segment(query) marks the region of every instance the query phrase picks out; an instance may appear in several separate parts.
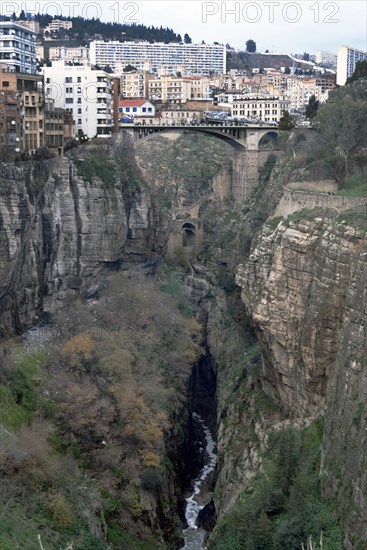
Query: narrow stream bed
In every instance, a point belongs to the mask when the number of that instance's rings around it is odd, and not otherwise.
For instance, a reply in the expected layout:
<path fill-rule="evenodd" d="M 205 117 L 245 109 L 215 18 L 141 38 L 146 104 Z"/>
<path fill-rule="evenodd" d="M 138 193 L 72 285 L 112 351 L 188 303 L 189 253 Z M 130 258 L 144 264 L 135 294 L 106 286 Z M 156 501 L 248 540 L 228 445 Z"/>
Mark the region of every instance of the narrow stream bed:
<path fill-rule="evenodd" d="M 200 511 L 212 501 L 217 462 L 216 439 L 216 377 L 213 361 L 209 351 L 194 366 L 190 382 L 190 417 L 189 430 L 190 438 L 189 442 L 191 450 L 186 454 L 187 464 L 187 470 L 191 472 L 191 482 L 187 483 L 186 498 L 185 518 L 188 527 L 183 532 L 185 544 L 183 550 L 206 550 L 205 541 L 207 530 L 208 507 L 199 515 Z M 204 525 L 205 529 L 198 526 L 198 516 L 200 525 Z"/>
<path fill-rule="evenodd" d="M 184 549 L 189 550 L 202 550 L 206 548 L 204 542 L 206 531 L 197 527 L 196 523 L 200 510 L 211 500 L 212 496 L 209 489 L 212 479 L 212 475 L 215 470 L 217 461 L 216 444 L 210 431 L 199 414 L 193 412 L 193 422 L 199 424 L 203 432 L 205 439 L 205 448 L 201 448 L 204 455 L 204 465 L 198 476 L 194 481 L 193 492 L 186 500 L 186 508 L 185 515 L 188 526 L 184 531 L 185 544 Z"/>

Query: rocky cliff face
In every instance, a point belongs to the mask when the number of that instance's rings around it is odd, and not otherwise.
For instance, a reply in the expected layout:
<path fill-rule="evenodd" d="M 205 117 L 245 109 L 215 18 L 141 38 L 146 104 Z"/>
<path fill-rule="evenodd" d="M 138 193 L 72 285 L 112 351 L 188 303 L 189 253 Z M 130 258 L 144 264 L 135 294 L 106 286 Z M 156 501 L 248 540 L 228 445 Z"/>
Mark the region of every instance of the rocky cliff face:
<path fill-rule="evenodd" d="M 51 310 L 57 300 L 65 300 L 68 293 L 87 289 L 97 282 L 96 276 L 104 268 L 125 267 L 152 262 L 164 246 L 164 231 L 159 231 L 159 222 L 149 193 L 141 190 L 128 200 L 120 185 L 107 185 L 98 177 L 86 179 L 78 175 L 76 163 L 67 158 L 57 158 L 31 166 L 15 167 L 8 165 L 1 165 L 0 218 L 0 321 L 4 327 L 12 326 L 19 330 L 21 325 L 35 319 L 45 309 Z"/>
<path fill-rule="evenodd" d="M 365 210 L 363 206 L 338 216 L 333 210 L 300 212 L 285 220 L 271 219 L 254 241 L 249 259 L 238 268 L 237 283 L 242 287 L 242 299 L 254 322 L 261 350 L 263 391 L 278 404 L 285 418 L 306 421 L 325 414 L 325 425 L 323 473 L 326 479 L 325 492 L 337 499 L 345 533 L 345 545 L 347 549 L 363 548 L 367 538 L 365 519 L 366 515 L 366 375 L 366 318 L 367 296 L 366 278 L 367 240 Z"/>

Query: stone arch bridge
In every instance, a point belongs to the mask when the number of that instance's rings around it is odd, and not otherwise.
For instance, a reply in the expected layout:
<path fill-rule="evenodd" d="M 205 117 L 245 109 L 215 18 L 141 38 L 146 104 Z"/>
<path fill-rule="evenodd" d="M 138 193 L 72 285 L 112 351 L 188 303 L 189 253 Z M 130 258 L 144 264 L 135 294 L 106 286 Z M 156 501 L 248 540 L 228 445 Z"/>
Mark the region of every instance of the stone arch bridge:
<path fill-rule="evenodd" d="M 197 132 L 214 136 L 227 142 L 233 146 L 238 146 L 248 151 L 257 151 L 263 148 L 259 147 L 266 137 L 271 149 L 276 149 L 278 133 L 278 129 L 274 126 L 258 125 L 225 125 L 221 124 L 215 125 L 204 124 L 198 125 L 153 125 L 133 125 L 129 123 L 125 124 L 120 124 L 120 129 L 126 131 L 132 138 L 135 143 L 144 139 L 149 139 L 152 135 L 163 132 L 176 131 L 182 131 Z"/>

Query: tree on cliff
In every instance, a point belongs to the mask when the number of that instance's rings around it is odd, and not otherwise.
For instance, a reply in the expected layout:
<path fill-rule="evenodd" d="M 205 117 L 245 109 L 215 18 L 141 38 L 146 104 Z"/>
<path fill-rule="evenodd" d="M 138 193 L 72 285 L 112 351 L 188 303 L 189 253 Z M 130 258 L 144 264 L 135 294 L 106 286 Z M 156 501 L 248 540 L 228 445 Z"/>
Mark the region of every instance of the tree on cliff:
<path fill-rule="evenodd" d="M 315 117 L 317 113 L 319 102 L 316 98 L 315 95 L 312 95 L 309 100 L 308 104 L 306 107 L 306 117 L 307 119 L 311 119 Z"/>
<path fill-rule="evenodd" d="M 340 159 L 344 161 L 344 170 L 346 176 L 351 175 L 352 171 L 351 159 L 365 147 L 367 142 L 367 127 L 366 123 L 367 115 L 367 96 L 366 79 L 359 79 L 351 84 L 338 88 L 331 93 L 328 100 L 319 107 L 315 122 L 323 142 L 328 149 Z"/>
<path fill-rule="evenodd" d="M 346 84 L 348 84 L 358 80 L 362 78 L 366 78 L 367 76 L 367 60 L 357 61 L 354 73 L 347 79 Z"/>
<path fill-rule="evenodd" d="M 251 53 L 255 53 L 256 51 L 256 43 L 251 39 L 249 39 L 246 43 L 246 52 Z"/>
<path fill-rule="evenodd" d="M 283 110 L 283 112 L 282 116 L 279 121 L 279 130 L 290 130 L 294 128 L 294 124 L 293 119 L 288 110 Z"/>

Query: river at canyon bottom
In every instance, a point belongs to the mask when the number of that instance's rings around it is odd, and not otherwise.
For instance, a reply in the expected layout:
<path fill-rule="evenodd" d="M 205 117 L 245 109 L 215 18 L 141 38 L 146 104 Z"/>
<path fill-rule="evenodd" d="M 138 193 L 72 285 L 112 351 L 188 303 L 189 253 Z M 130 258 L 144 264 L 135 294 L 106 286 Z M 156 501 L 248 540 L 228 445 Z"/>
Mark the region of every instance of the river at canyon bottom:
<path fill-rule="evenodd" d="M 211 495 L 208 491 L 208 484 L 210 476 L 215 470 L 217 461 L 216 444 L 210 431 L 199 414 L 192 413 L 193 421 L 198 423 L 201 427 L 205 438 L 204 446 L 201 452 L 204 452 L 204 465 L 198 476 L 194 479 L 193 492 L 186 500 L 185 518 L 189 527 L 183 531 L 184 535 L 185 543 L 183 550 L 206 550 L 205 541 L 206 530 L 197 527 L 196 523 L 200 511 L 211 499 Z"/>

